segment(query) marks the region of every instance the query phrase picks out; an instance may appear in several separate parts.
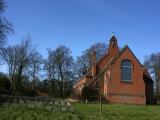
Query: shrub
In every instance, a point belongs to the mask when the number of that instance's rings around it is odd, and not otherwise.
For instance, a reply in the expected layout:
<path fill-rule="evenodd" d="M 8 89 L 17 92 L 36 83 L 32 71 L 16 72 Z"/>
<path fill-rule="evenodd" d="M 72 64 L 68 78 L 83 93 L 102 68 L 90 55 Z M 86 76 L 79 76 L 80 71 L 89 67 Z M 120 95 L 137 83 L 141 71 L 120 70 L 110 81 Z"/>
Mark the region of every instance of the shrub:
<path fill-rule="evenodd" d="M 0 74 L 0 94 L 8 94 L 9 92 L 10 86 L 10 82 L 8 78 L 5 74 L 1 73 Z"/>

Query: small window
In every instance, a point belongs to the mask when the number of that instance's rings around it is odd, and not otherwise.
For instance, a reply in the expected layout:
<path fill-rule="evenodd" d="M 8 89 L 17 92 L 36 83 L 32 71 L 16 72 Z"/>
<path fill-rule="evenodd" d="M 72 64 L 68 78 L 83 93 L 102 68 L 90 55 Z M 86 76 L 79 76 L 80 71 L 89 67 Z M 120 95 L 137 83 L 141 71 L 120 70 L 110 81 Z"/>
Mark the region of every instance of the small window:
<path fill-rule="evenodd" d="M 99 89 L 100 85 L 99 86 L 99 82 L 96 82 L 95 87 L 97 89 Z"/>
<path fill-rule="evenodd" d="M 131 81 L 132 73 L 132 64 L 130 60 L 123 60 L 121 63 L 121 77 L 122 81 Z"/>

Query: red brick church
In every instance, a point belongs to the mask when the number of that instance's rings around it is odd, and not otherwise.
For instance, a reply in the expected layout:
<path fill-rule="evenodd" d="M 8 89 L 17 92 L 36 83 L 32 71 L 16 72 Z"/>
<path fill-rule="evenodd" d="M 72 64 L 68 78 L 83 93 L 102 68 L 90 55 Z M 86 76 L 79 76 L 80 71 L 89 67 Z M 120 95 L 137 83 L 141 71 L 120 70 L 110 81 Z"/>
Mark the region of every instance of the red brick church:
<path fill-rule="evenodd" d="M 108 50 L 107 50 L 105 55 L 98 61 L 96 61 L 96 54 L 97 53 L 93 52 L 92 57 L 92 64 L 89 68 L 87 74 L 78 81 L 76 83 L 74 86 L 74 92 L 80 99 L 83 95 L 82 91 L 85 86 L 86 86 L 94 90 L 99 89 L 99 90 L 104 99 L 110 103 L 134 104 L 152 104 L 153 102 L 153 82 L 146 68 L 142 65 L 128 46 L 126 45 L 120 50 L 118 46 L 116 37 L 113 35 L 109 42 Z M 95 95 L 90 94 L 91 97 L 95 97 Z"/>

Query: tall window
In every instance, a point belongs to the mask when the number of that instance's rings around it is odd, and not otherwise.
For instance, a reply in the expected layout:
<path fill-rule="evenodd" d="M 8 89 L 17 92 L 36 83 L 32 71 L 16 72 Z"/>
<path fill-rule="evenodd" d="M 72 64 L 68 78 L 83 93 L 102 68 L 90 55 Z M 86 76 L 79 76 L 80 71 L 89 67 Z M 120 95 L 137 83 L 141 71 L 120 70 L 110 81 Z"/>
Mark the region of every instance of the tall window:
<path fill-rule="evenodd" d="M 132 64 L 130 60 L 123 60 L 121 63 L 121 77 L 122 81 L 131 81 L 132 71 Z"/>
<path fill-rule="evenodd" d="M 99 89 L 100 85 L 99 82 L 96 82 L 95 87 L 97 89 Z"/>

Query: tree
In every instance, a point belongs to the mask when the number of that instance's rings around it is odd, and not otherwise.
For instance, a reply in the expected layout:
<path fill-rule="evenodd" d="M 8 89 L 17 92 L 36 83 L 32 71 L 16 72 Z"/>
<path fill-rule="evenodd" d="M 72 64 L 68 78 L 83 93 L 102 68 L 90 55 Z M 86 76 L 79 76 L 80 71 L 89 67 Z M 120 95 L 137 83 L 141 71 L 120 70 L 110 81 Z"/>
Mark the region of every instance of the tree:
<path fill-rule="evenodd" d="M 7 35 L 11 33 L 13 33 L 14 30 L 13 27 L 12 23 L 8 21 L 5 17 L 2 16 L 2 14 L 4 11 L 6 7 L 6 5 L 4 1 L 5 0 L 0 0 L 0 59 L 2 56 L 2 51 L 3 53 L 4 46 L 6 43 Z"/>
<path fill-rule="evenodd" d="M 29 66 L 29 73 L 32 77 L 32 89 L 34 89 L 36 84 L 36 79 L 38 78 L 39 74 L 39 73 L 41 70 L 41 66 L 43 62 L 42 56 L 39 52 L 35 51 L 32 53 L 29 63 L 30 61 Z"/>
<path fill-rule="evenodd" d="M 108 53 L 107 52 L 107 45 L 104 43 L 97 43 L 93 45 L 89 48 L 84 51 L 83 51 L 82 55 L 77 57 L 75 68 L 76 68 L 77 75 L 77 79 L 81 78 L 82 76 L 86 75 L 88 67 L 90 66 L 92 60 L 91 59 L 91 55 L 94 50 L 96 53 L 96 61 L 100 60 L 101 57 L 105 55 L 104 54 Z"/>
<path fill-rule="evenodd" d="M 156 93 L 159 94 L 160 92 L 160 53 L 158 52 L 159 53 L 154 53 L 147 57 L 145 59 L 144 65 L 148 68 L 152 76 L 155 81 L 154 86 L 155 84 Z"/>
<path fill-rule="evenodd" d="M 6 42 L 7 35 L 13 32 L 14 30 L 13 31 L 13 26 L 11 22 L 9 22 L 6 18 L 2 16 L 2 14 L 4 11 L 6 7 L 6 5 L 4 1 L 5 0 L 0 0 L 0 48 L 1 50 L 4 46 L 4 45 Z"/>
<path fill-rule="evenodd" d="M 30 62 L 31 59 L 34 51 L 34 49 L 31 43 L 31 38 L 32 37 L 28 36 L 23 39 L 22 39 L 21 43 L 13 46 L 9 46 L 3 49 L 3 53 L 2 56 L 4 60 L 7 64 L 8 65 L 9 75 L 12 82 L 10 83 L 12 83 L 12 87 L 11 88 L 14 95 L 15 93 L 17 88 L 21 88 L 22 87 L 21 84 L 22 76 L 27 70 L 29 66 Z"/>
<path fill-rule="evenodd" d="M 18 60 L 17 69 L 17 84 L 19 84 L 18 87 L 21 87 L 21 84 L 20 84 L 22 76 L 27 70 L 29 66 L 30 62 L 30 60 L 31 60 L 35 49 L 34 48 L 32 45 L 32 39 L 30 35 L 26 36 L 25 38 L 23 38 L 21 42 L 18 46 L 18 51 L 17 62 Z"/>
<path fill-rule="evenodd" d="M 54 55 L 55 61 L 55 70 L 57 74 L 56 77 L 57 75 L 58 80 L 60 80 L 59 89 L 60 87 L 60 94 L 61 96 L 65 96 L 67 92 L 68 86 L 67 87 L 68 81 L 69 81 L 73 80 L 74 76 L 72 73 L 73 73 L 73 57 L 70 55 L 71 53 L 70 49 L 64 46 L 60 46 L 54 51 L 55 53 L 55 57 Z"/>
<path fill-rule="evenodd" d="M 47 74 L 47 79 L 52 80 L 56 79 L 55 78 L 55 73 L 54 75 L 55 71 L 55 66 L 54 61 L 55 63 L 54 55 L 55 57 L 54 53 L 55 54 L 52 50 L 48 49 L 48 57 L 45 61 L 45 63 L 44 68 Z"/>
<path fill-rule="evenodd" d="M 16 86 L 16 82 L 14 78 L 15 78 L 17 67 L 18 62 L 17 58 L 18 54 L 18 46 L 16 45 L 14 46 L 8 46 L 7 48 L 3 49 L 3 55 L 2 53 L 4 61 L 7 63 L 8 67 L 9 76 L 11 81 L 11 89 L 14 94 L 15 92 Z"/>
<path fill-rule="evenodd" d="M 55 65 L 54 61 L 55 63 L 54 55 L 55 57 L 54 53 L 55 54 L 52 50 L 48 49 L 48 58 L 46 59 L 45 60 L 44 70 L 46 71 L 47 80 L 51 82 L 47 82 L 49 83 L 48 87 L 49 85 L 51 94 L 54 94 L 56 89 L 55 80 L 56 80 L 55 75 Z"/>
<path fill-rule="evenodd" d="M 49 79 L 53 81 L 52 83 L 53 83 L 52 87 L 54 87 L 55 83 L 59 85 L 58 86 L 60 94 L 61 97 L 65 97 L 67 95 L 71 88 L 70 86 L 70 82 L 74 80 L 74 76 L 73 71 L 74 73 L 73 67 L 74 69 L 73 64 L 73 56 L 72 58 L 70 49 L 64 46 L 59 46 L 57 49 L 53 50 L 49 50 L 48 53 L 48 59 L 46 61 L 45 70 L 46 68 L 47 75 Z"/>
<path fill-rule="evenodd" d="M 0 0 L 0 12 L 3 12 L 6 6 L 4 0 Z"/>

